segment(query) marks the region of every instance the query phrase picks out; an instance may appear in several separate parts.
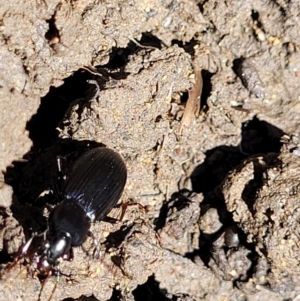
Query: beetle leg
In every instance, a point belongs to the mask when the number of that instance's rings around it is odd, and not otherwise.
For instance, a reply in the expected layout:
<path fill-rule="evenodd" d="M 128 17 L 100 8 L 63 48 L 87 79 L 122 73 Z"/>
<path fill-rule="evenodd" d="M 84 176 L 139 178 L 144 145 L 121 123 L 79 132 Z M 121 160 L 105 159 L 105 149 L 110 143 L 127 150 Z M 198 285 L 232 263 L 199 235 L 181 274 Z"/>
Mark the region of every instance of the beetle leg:
<path fill-rule="evenodd" d="M 107 216 L 105 216 L 102 220 L 102 221 L 107 222 L 113 224 L 115 224 L 123 220 L 125 214 L 128 207 L 131 206 L 138 206 L 140 209 L 145 210 L 145 206 L 144 208 L 141 204 L 129 201 L 127 202 L 126 202 L 116 205 L 115 208 L 120 208 L 121 206 L 121 214 L 119 218 L 115 218 Z"/>
<path fill-rule="evenodd" d="M 17 265 L 26 255 L 35 236 L 34 235 L 22 246 L 20 246 L 17 257 L 15 258 L 13 262 L 7 265 L 1 273 L 1 276 L 7 273 Z"/>
<path fill-rule="evenodd" d="M 66 179 L 66 176 L 64 172 L 63 171 L 63 165 L 62 161 L 63 157 L 59 156 L 56 156 L 57 168 L 58 175 L 56 183 L 54 186 L 55 195 L 57 195 L 63 198 L 62 191 L 63 190 L 62 188 Z"/>
<path fill-rule="evenodd" d="M 107 216 L 105 216 L 102 221 L 113 224 L 115 224 L 121 221 L 120 220 L 120 219 L 115 218 Z"/>
<path fill-rule="evenodd" d="M 90 84 L 92 84 L 96 86 L 96 90 L 94 95 L 91 100 L 88 101 L 91 102 L 95 101 L 98 97 L 100 93 L 100 88 L 98 82 L 95 80 L 88 80 L 86 81 Z"/>
<path fill-rule="evenodd" d="M 115 206 L 115 208 L 120 207 L 121 207 L 122 210 L 120 218 L 119 217 L 118 221 L 122 221 L 123 218 L 125 214 L 128 207 L 133 206 L 138 206 L 140 209 L 145 210 L 145 206 L 144 208 L 141 204 L 134 202 L 129 201 L 122 203 Z"/>
<path fill-rule="evenodd" d="M 62 157 L 60 156 L 56 156 L 57 167 L 58 171 L 58 179 L 60 180 L 64 179 L 64 175 L 62 169 Z"/>
<path fill-rule="evenodd" d="M 18 258 L 19 259 L 23 258 L 27 253 L 30 246 L 35 236 L 34 234 L 25 244 L 21 249 Z"/>
<path fill-rule="evenodd" d="M 73 248 L 71 248 L 67 254 L 64 254 L 62 258 L 64 259 L 62 260 L 68 261 L 72 261 L 74 259 L 74 255 Z"/>
<path fill-rule="evenodd" d="M 48 274 L 45 279 L 40 279 L 41 287 L 39 292 L 38 301 L 42 300 L 41 299 L 42 293 L 46 284 L 47 280 L 50 278 L 51 274 L 50 272 L 49 276 Z M 57 281 L 56 281 L 53 289 L 49 298 L 47 299 L 50 301 L 52 298 L 56 289 L 58 281 L 59 281 L 59 278 L 57 278 Z"/>
<path fill-rule="evenodd" d="M 102 257 L 99 241 L 97 239 L 90 230 L 88 233 L 88 237 L 89 236 L 92 238 L 95 249 L 93 253 L 93 258 L 98 259 Z"/>

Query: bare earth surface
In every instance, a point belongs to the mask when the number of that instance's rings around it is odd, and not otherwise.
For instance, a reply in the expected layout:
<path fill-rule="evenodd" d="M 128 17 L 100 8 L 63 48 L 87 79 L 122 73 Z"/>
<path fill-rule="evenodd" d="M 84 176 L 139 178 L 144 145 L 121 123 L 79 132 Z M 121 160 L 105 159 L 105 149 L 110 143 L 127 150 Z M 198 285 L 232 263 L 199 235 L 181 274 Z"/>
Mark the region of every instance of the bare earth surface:
<path fill-rule="evenodd" d="M 7 0 L 0 3 L 0 170 L 0 261 L 1 267 L 0 300 L 182 300 L 242 301 L 253 300 L 300 300 L 300 148 L 300 35 L 300 2 L 296 0 L 211 1 L 181 0 L 144 0 L 138 1 L 98 0 Z M 124 218 L 118 223 L 95 222 L 91 230 L 100 242 L 103 250 L 99 259 L 93 258 L 93 242 L 89 237 L 82 247 L 74 248 L 74 260 L 60 263 L 61 277 L 48 277 L 45 283 L 40 281 L 32 263 L 22 261 L 11 268 L 6 268 L 9 261 L 17 256 L 19 247 L 36 232 L 41 233 L 46 227 L 46 218 L 57 202 L 52 194 L 57 178 L 56 155 L 64 157 L 66 173 L 77 156 L 86 149 L 98 145 L 106 146 L 119 152 L 125 160 L 128 171 L 128 180 L 121 201 L 128 204 Z M 117 218 L 121 215 L 121 206 L 113 209 L 109 216 Z"/>

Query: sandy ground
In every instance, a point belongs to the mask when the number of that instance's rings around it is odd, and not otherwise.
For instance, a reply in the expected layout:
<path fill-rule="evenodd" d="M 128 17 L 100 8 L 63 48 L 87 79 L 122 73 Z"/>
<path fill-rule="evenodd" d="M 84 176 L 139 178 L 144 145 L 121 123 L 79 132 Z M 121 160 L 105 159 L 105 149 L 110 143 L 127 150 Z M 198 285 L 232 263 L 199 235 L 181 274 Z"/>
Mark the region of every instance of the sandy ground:
<path fill-rule="evenodd" d="M 167 1 L 28 0 L 18 1 L 7 0 L 0 5 L 1 24 L 0 67 L 0 240 L 1 259 L 0 300 L 223 300 L 294 300 L 300 300 L 299 197 L 300 151 L 299 147 L 300 97 L 299 81 L 300 73 L 300 4 L 298 0 L 208 1 L 179 0 Z M 19 247 L 36 232 L 44 231 L 48 214 L 58 201 L 52 192 L 57 185 L 56 155 L 63 156 L 66 174 L 74 161 L 84 150 L 99 145 L 109 147 L 120 153 L 126 162 L 128 179 L 121 202 L 129 204 L 120 223 L 95 222 L 91 229 L 104 251 L 100 259 L 93 258 L 93 243 L 89 237 L 82 247 L 75 248 L 73 262 L 63 261 L 59 268 L 62 273 L 58 281 L 54 276 L 41 283 L 32 263 L 22 261 L 10 269 L 6 268 L 9 260 L 17 257 Z M 121 206 L 113 209 L 110 215 L 119 218 Z M 32 253 L 42 241 L 37 240 Z"/>

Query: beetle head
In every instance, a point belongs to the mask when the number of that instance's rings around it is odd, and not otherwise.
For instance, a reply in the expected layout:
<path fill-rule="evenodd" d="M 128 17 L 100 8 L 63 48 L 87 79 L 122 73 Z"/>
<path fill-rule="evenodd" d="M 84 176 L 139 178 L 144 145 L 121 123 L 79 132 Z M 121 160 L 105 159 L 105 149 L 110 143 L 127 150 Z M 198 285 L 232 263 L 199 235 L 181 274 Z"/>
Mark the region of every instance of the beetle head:
<path fill-rule="evenodd" d="M 58 231 L 55 235 L 51 235 L 51 236 L 48 241 L 45 245 L 46 250 L 45 251 L 47 260 L 49 264 L 54 266 L 58 264 L 58 260 L 60 257 L 64 257 L 70 253 L 71 249 L 71 245 L 72 239 L 71 235 L 67 232 L 63 231 Z"/>

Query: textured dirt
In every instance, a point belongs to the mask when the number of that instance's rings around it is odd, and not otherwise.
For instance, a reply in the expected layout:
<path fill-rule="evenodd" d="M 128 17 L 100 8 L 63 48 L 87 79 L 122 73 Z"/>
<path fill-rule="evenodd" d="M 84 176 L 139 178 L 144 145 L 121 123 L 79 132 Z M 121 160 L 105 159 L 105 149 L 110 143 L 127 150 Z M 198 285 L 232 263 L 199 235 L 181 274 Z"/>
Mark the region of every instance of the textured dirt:
<path fill-rule="evenodd" d="M 202 300 L 299 300 L 299 196 L 300 152 L 299 148 L 300 102 L 299 79 L 300 75 L 299 0 L 209 1 L 177 0 L 171 1 L 150 0 L 146 1 L 42 0 L 10 1 L 0 4 L 0 127 L 0 261 L 1 267 L 0 300 Z M 91 229 L 105 251 L 99 259 L 93 258 L 93 242 L 89 237 L 81 248 L 75 248 L 73 262 L 64 261 L 60 264 L 61 276 L 48 278 L 44 285 L 38 279 L 33 263 L 19 262 L 7 269 L 9 259 L 17 258 L 18 248 L 36 232 L 41 233 L 47 226 L 47 215 L 58 202 L 53 192 L 58 187 L 56 157 L 62 155 L 66 174 L 77 156 L 86 149 L 97 145 L 106 146 L 119 152 L 125 160 L 128 171 L 128 180 L 121 202 L 129 203 L 123 220 L 116 224 L 96 222 Z M 202 95 L 195 96 L 200 79 L 203 84 Z M 121 208 L 114 208 L 110 215 L 117 218 L 121 213 Z M 185 111 L 189 119 L 181 123 Z M 34 244 L 41 244 L 41 236 Z"/>

